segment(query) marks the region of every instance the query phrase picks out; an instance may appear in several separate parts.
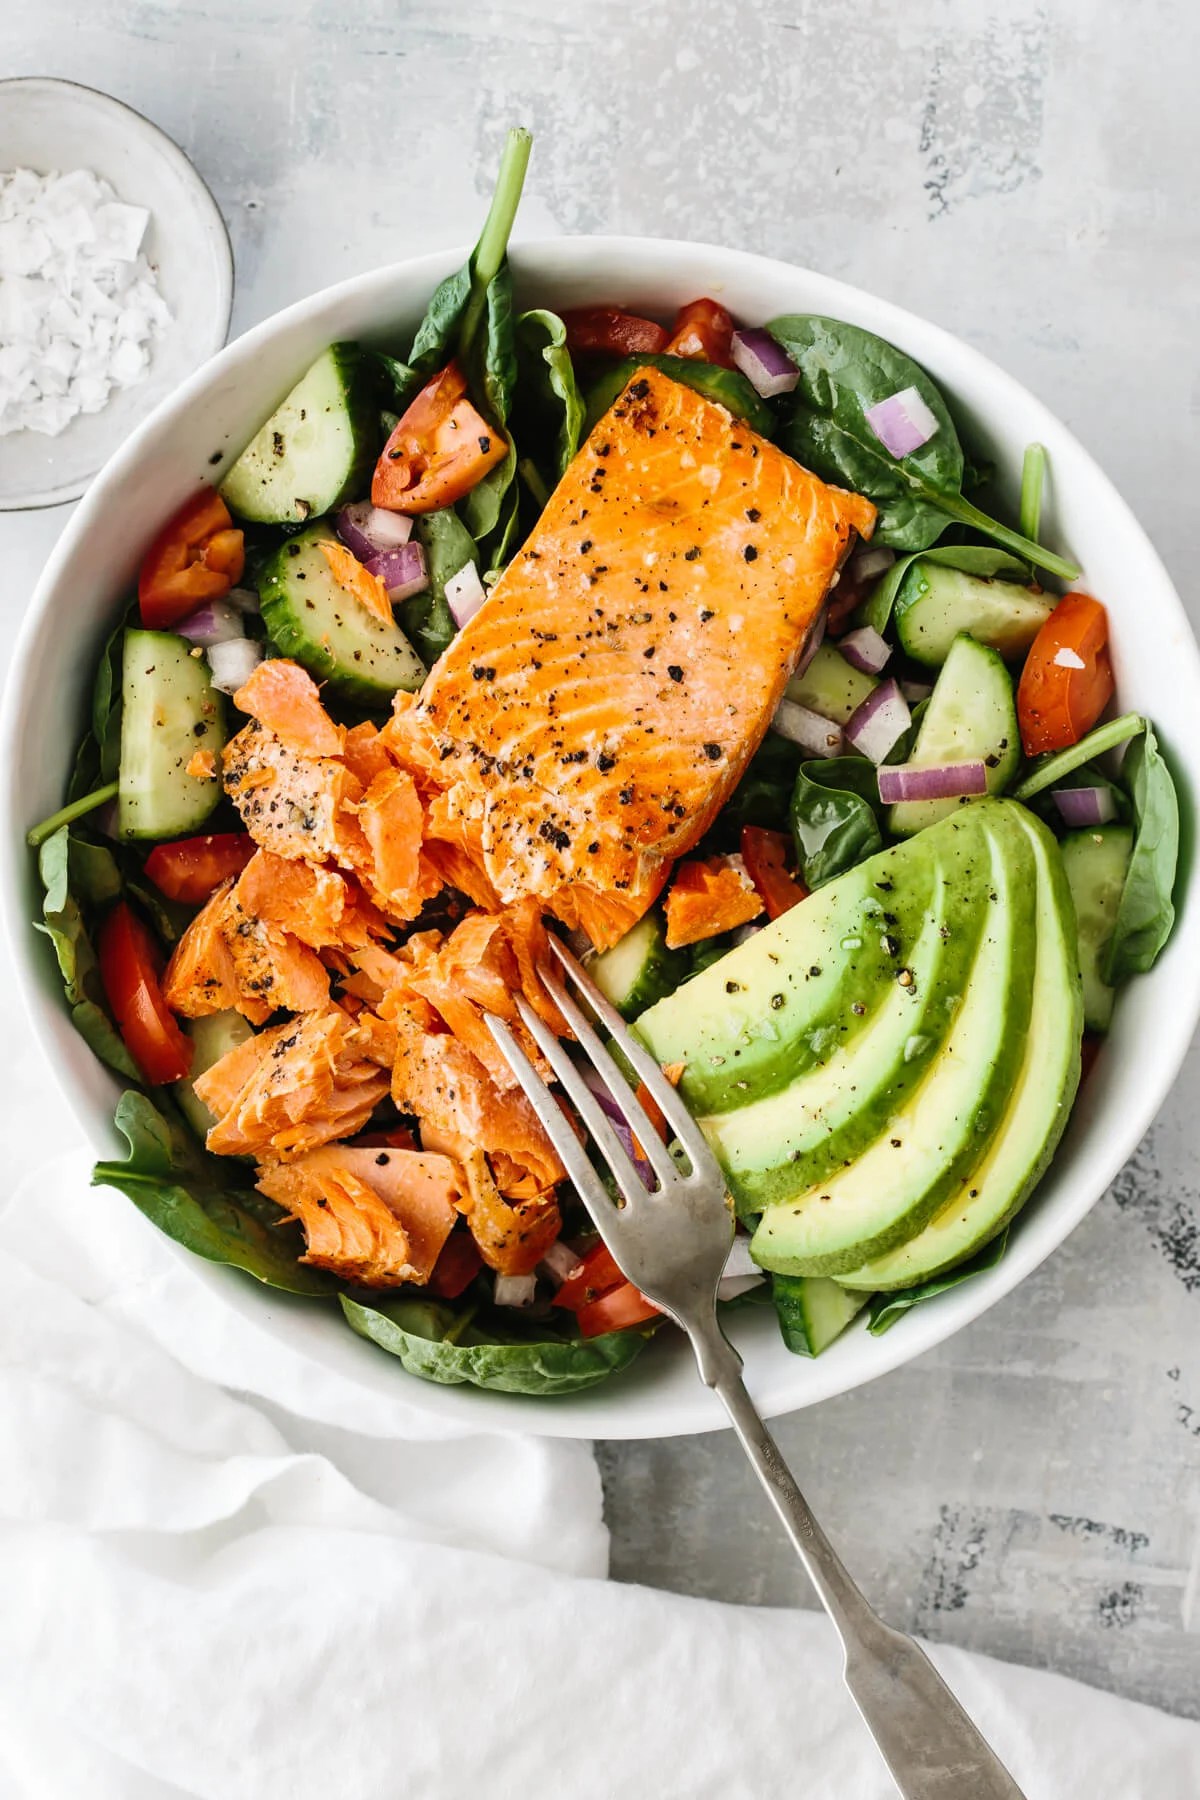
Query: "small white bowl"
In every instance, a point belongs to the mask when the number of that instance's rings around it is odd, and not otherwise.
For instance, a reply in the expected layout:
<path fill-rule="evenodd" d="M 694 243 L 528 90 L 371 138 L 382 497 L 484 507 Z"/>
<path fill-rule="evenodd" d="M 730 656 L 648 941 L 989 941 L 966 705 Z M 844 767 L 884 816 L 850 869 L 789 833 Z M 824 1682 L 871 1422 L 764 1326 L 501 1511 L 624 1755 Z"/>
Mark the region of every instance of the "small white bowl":
<path fill-rule="evenodd" d="M 174 394 L 114 457 L 59 540 L 23 625 L 0 715 L 0 903 L 25 1004 L 67 1100 L 100 1156 L 125 1154 L 111 1119 L 121 1083 L 97 1061 L 70 1022 L 48 944 L 31 929 L 39 904 L 24 830 L 61 803 L 101 643 L 111 630 L 147 545 L 165 518 L 236 454 L 318 353 L 335 339 L 366 339 L 404 349 L 435 285 L 464 259 L 440 253 L 359 276 L 289 308 L 237 340 Z M 561 239 L 517 246 L 512 257 L 521 305 L 570 306 L 608 301 L 664 318 L 697 294 L 715 294 L 748 323 L 795 311 L 832 315 L 874 331 L 918 359 L 946 391 L 978 450 L 1003 472 L 994 504 L 1011 510 L 1024 447 L 1032 439 L 1047 445 L 1052 468 L 1045 541 L 1071 551 L 1084 566 L 1084 583 L 1108 604 L 1121 706 L 1151 714 L 1187 782 L 1181 793 L 1184 845 L 1196 843 L 1195 726 L 1200 714 L 1200 654 L 1172 582 L 1129 508 L 1078 441 L 1039 401 L 972 347 L 911 313 L 822 275 L 745 253 L 696 244 L 614 237 Z M 769 1307 L 750 1307 L 730 1321 L 755 1398 L 768 1417 L 813 1404 L 887 1373 L 949 1337 L 1000 1300 L 1047 1257 L 1085 1216 L 1138 1144 L 1174 1081 L 1200 1013 L 1200 891 L 1184 875 L 1174 936 L 1152 973 L 1132 981 L 1118 1001 L 1110 1037 L 1079 1098 L 1065 1140 L 997 1266 L 915 1310 L 879 1339 L 860 1320 L 815 1361 L 788 1354 Z M 250 1330 L 338 1372 L 375 1394 L 470 1427 L 576 1437 L 663 1437 L 719 1428 L 727 1422 L 678 1333 L 665 1328 L 629 1370 L 579 1395 L 540 1399 L 432 1385 L 407 1375 L 388 1354 L 353 1335 L 336 1310 L 264 1289 L 247 1276 L 176 1251 Z"/>
<path fill-rule="evenodd" d="M 78 415 L 57 437 L 26 430 L 0 437 L 0 511 L 45 507 L 79 498 L 101 467 L 157 405 L 226 341 L 232 304 L 233 262 L 227 231 L 212 195 L 182 151 L 155 125 L 118 100 L 70 81 L 38 77 L 0 81 L 0 172 L 26 167 L 40 173 L 88 168 L 109 181 L 122 201 L 147 208 L 151 216 L 142 248 L 157 273 L 159 289 L 173 319 L 156 341 L 148 373 L 135 385 L 117 390 L 99 413 Z"/>

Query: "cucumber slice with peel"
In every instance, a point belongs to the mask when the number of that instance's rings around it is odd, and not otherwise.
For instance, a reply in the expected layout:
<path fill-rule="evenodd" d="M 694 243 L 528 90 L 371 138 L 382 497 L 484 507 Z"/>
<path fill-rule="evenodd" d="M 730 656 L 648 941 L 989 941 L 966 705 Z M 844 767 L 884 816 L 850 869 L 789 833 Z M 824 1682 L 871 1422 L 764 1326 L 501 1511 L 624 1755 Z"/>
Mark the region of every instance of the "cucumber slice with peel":
<path fill-rule="evenodd" d="M 870 1296 L 846 1290 L 831 1278 L 773 1275 L 772 1294 L 784 1343 L 794 1354 L 815 1357 L 829 1346 L 864 1308 Z"/>
<path fill-rule="evenodd" d="M 245 448 L 221 485 L 220 492 L 233 513 L 248 521 L 271 524 L 298 523 L 325 513 L 364 489 L 380 446 L 378 411 L 358 347 L 351 344 L 335 344 L 322 353 Z"/>
<path fill-rule="evenodd" d="M 992 648 L 1008 661 L 1024 655 L 1053 609 L 1052 597 L 1009 580 L 987 579 L 956 569 L 917 559 L 906 572 L 894 604 L 894 623 L 901 647 L 913 660 L 937 667 L 943 666 L 957 637 L 964 632 L 980 643 Z"/>
<path fill-rule="evenodd" d="M 195 1093 L 194 1082 L 228 1053 L 255 1035 L 253 1028 L 242 1015 L 232 1010 L 224 1010 L 207 1016 L 185 1021 L 184 1028 L 194 1047 L 192 1064 L 188 1076 L 175 1084 L 174 1093 L 181 1110 L 203 1143 L 217 1119 Z"/>
<path fill-rule="evenodd" d="M 625 1018 L 632 1019 L 674 991 L 692 970 L 691 959 L 686 953 L 667 949 L 662 919 L 656 909 L 647 914 L 611 948 L 587 961 L 588 971 L 602 992 Z"/>
<path fill-rule="evenodd" d="M 199 830 L 217 805 L 222 795 L 220 779 L 189 775 L 188 764 L 199 749 L 219 754 L 226 740 L 223 696 L 212 686 L 208 664 L 202 653 L 177 634 L 126 629 L 122 649 L 122 705 L 117 828 L 124 839 L 163 839 Z"/>
<path fill-rule="evenodd" d="M 1061 854 L 1076 913 L 1085 1025 L 1091 1031 L 1103 1033 L 1110 1027 L 1115 992 L 1102 978 L 1103 957 L 1114 930 L 1133 846 L 1133 832 L 1127 825 L 1113 824 L 1069 833 L 1061 842 Z"/>
<path fill-rule="evenodd" d="M 987 771 L 987 794 L 1002 794 L 1020 764 L 1021 743 L 1012 681 L 1000 653 L 964 634 L 955 639 L 921 719 L 914 747 L 906 765 L 910 768 L 935 768 L 958 762 L 983 760 Z M 898 803 L 890 808 L 889 827 L 895 836 L 907 836 L 942 819 L 970 801 L 950 798 Z"/>

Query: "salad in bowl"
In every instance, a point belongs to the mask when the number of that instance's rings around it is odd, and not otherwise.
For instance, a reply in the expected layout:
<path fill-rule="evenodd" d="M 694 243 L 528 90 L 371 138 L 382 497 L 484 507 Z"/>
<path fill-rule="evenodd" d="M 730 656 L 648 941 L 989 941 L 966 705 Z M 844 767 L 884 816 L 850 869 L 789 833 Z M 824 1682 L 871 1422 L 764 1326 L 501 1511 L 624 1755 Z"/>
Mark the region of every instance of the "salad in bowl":
<path fill-rule="evenodd" d="M 532 1395 L 573 1393 L 630 1364 L 662 1322 L 603 1249 L 488 1027 L 499 1016 L 540 1065 L 515 997 L 569 1036 L 538 976 L 550 931 L 567 935 L 703 1124 L 741 1224 L 721 1292 L 724 1305 L 774 1314 L 788 1350 L 819 1357 L 848 1327 L 882 1334 L 913 1307 L 993 1266 L 1052 1157 L 1125 982 L 1151 968 L 1172 932 L 1180 828 L 1175 784 L 1151 719 L 1119 708 L 1104 601 L 1040 532 L 1045 453 L 1029 446 L 1016 521 L 982 510 L 988 475 L 926 370 L 865 327 L 820 313 L 737 318 L 709 293 L 658 319 L 612 302 L 517 307 L 506 253 L 530 142 L 511 134 L 490 213 L 470 260 L 438 286 L 411 341 L 329 343 L 257 430 L 157 532 L 103 650 L 64 805 L 29 831 L 68 1009 L 91 1050 L 124 1080 L 115 1120 L 128 1152 L 95 1170 L 185 1248 L 329 1309 L 420 1377 Z"/>

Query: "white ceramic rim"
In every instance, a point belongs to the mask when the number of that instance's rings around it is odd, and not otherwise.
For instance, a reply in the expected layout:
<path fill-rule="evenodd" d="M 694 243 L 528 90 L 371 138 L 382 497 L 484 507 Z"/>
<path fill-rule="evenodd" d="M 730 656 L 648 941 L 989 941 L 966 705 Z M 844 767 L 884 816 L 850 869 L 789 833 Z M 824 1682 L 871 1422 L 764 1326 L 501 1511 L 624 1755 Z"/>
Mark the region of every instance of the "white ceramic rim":
<path fill-rule="evenodd" d="M 1180 968 L 1153 1046 L 1159 1079 L 1135 1107 L 1110 1108 L 1105 1123 L 1089 1129 L 1085 1179 L 1015 1235 L 1004 1260 L 976 1280 L 909 1314 L 900 1328 L 873 1342 L 870 1365 L 848 1378 L 835 1355 L 807 1363 L 783 1350 L 754 1384 L 755 1400 L 767 1418 L 818 1403 L 894 1370 L 940 1344 L 1000 1301 L 1057 1248 L 1091 1209 L 1140 1142 L 1175 1080 L 1200 1016 L 1200 957 Z M 16 645 L 0 718 L 0 899 L 22 999 L 65 1097 L 99 1154 L 111 1154 L 115 1135 L 98 1133 L 55 1063 L 45 998 L 35 983 L 29 949 L 23 834 L 28 825 L 16 774 L 26 703 L 19 677 L 50 605 L 61 570 L 115 488 L 137 462 L 146 438 L 184 417 L 197 393 L 251 361 L 278 331 L 311 320 L 350 296 L 369 301 L 380 317 L 390 283 L 420 279 L 430 289 L 467 254 L 461 250 L 429 254 L 346 280 L 295 304 L 248 331 L 195 373 L 132 434 L 91 488 L 47 563 Z M 694 242 L 612 236 L 525 241 L 512 247 L 514 269 L 535 264 L 539 280 L 579 285 L 590 261 L 620 269 L 623 257 L 638 262 L 652 249 L 660 275 L 707 258 L 733 277 L 792 277 L 815 309 L 850 320 L 869 313 L 873 327 L 937 372 L 943 360 L 958 359 L 985 381 L 998 406 L 1017 404 L 1049 446 L 1067 446 L 1099 488 L 1125 534 L 1132 536 L 1173 631 L 1173 656 L 1186 664 L 1181 679 L 1200 698 L 1200 654 L 1184 609 L 1163 564 L 1127 504 L 1087 451 L 1049 409 L 973 347 L 925 319 L 850 285 L 770 258 Z M 714 1397 L 699 1387 L 664 1420 L 654 1406 L 652 1360 L 687 1358 L 684 1345 L 653 1344 L 628 1373 L 577 1395 L 542 1400 L 425 1383 L 396 1370 L 398 1402 L 474 1429 L 515 1430 L 556 1437 L 661 1438 L 721 1428 L 728 1422 Z M 172 1250 L 237 1301 L 227 1282 L 237 1277 L 172 1245 Z M 1190 848 L 1197 816 L 1190 783 L 1184 797 L 1184 846 Z M 253 1318 L 269 1333 L 270 1298 L 258 1291 Z M 802 1393 L 788 1376 L 798 1361 L 805 1373 Z M 622 1389 L 631 1401 L 627 1418 L 622 1413 Z"/>
<path fill-rule="evenodd" d="M 187 155 L 163 129 L 127 103 L 82 83 L 52 76 L 23 76 L 0 79 L 0 107 L 6 90 L 36 88 L 85 94 L 90 102 L 128 122 L 135 133 L 155 140 L 163 159 L 174 166 L 182 178 L 193 189 L 201 212 L 206 215 L 216 241 L 225 245 L 214 300 L 216 310 L 209 340 L 196 344 L 197 370 L 202 369 L 227 342 L 234 292 L 234 263 L 228 228 L 211 190 Z M 117 459 L 115 455 L 86 475 L 56 486 L 6 498 L 0 495 L 0 512 L 36 511 L 68 503 L 86 493 L 97 477 Z M 151 411 L 125 443 L 135 442 L 142 428 L 181 390 L 177 390 Z"/>

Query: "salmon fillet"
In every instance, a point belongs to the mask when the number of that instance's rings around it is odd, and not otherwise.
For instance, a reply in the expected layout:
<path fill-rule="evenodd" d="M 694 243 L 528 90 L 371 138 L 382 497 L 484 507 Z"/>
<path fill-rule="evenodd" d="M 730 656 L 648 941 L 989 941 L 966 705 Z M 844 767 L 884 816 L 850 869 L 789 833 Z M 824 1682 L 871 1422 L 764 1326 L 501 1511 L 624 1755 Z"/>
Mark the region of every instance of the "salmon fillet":
<path fill-rule="evenodd" d="M 442 794 L 439 836 L 458 820 L 497 895 L 506 903 L 532 893 L 556 911 L 565 888 L 627 902 L 606 930 L 603 909 L 565 900 L 574 918 L 587 916 L 610 943 L 662 887 L 664 861 L 679 857 L 703 835 L 761 740 L 854 535 L 870 536 L 876 511 L 867 500 L 824 484 L 717 404 L 648 368 L 634 378 L 572 463 L 525 547 L 431 671 L 418 711 L 430 729 Z M 416 720 L 407 708 L 389 730 L 412 743 Z"/>
<path fill-rule="evenodd" d="M 406 1149 L 336 1145 L 313 1151 L 289 1163 L 275 1163 L 258 1168 L 258 1188 L 302 1222 L 308 1247 L 302 1260 L 328 1269 L 344 1278 L 367 1286 L 389 1286 L 407 1282 L 426 1283 L 456 1219 L 464 1185 L 455 1164 L 448 1157 Z"/>

